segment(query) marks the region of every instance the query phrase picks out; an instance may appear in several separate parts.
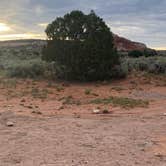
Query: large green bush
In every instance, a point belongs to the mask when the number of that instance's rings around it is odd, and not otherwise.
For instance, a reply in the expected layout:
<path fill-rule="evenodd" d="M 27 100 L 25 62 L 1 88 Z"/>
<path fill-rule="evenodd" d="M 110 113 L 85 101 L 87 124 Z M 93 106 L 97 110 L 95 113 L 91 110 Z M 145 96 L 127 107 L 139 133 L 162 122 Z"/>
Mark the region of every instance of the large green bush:
<path fill-rule="evenodd" d="M 100 18 L 92 11 L 90 14 L 86 15 L 80 11 L 73 11 L 69 14 L 67 14 L 63 17 L 60 17 L 47 26 L 46 33 L 49 39 L 46 46 L 44 47 L 43 52 L 43 59 L 47 61 L 55 61 L 57 65 L 56 66 L 56 75 L 61 78 L 65 79 L 86 80 L 101 80 L 110 79 L 113 74 L 113 68 L 119 64 L 119 58 L 113 44 L 113 38 L 112 34 L 107 26 L 104 21 Z"/>

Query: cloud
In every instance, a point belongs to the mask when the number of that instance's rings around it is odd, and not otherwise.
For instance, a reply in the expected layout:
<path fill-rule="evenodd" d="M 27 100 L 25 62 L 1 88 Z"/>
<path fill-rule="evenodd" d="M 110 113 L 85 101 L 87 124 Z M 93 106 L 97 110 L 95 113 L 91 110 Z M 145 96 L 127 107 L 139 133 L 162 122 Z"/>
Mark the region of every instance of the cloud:
<path fill-rule="evenodd" d="M 0 41 L 6 40 L 10 40 L 23 39 L 32 39 L 30 38 L 39 39 L 45 39 L 45 35 L 43 35 L 35 33 L 36 34 L 30 33 L 25 33 L 21 34 L 10 34 L 0 35 Z"/>
<path fill-rule="evenodd" d="M 38 26 L 46 28 L 49 23 L 39 23 Z"/>
<path fill-rule="evenodd" d="M 0 33 L 6 32 L 11 30 L 11 28 L 7 25 L 4 23 L 0 23 Z"/>
<path fill-rule="evenodd" d="M 166 47 L 166 24 L 165 20 L 166 16 L 166 0 L 108 0 L 103 3 L 103 0 L 95 0 L 91 1 L 87 0 L 49 0 L 0 0 L 0 23 L 3 23 L 9 27 L 10 27 L 10 31 L 3 31 L 3 35 L 13 35 L 12 39 L 18 34 L 34 34 L 32 35 L 22 35 L 24 36 L 35 37 L 44 36 L 44 32 L 46 25 L 53 20 L 58 16 L 62 16 L 66 13 L 72 10 L 81 10 L 87 13 L 92 9 L 107 22 L 113 32 L 119 34 L 132 40 L 138 41 L 146 43 L 149 47 Z M 2 40 L 2 36 L 0 36 L 0 40 Z"/>

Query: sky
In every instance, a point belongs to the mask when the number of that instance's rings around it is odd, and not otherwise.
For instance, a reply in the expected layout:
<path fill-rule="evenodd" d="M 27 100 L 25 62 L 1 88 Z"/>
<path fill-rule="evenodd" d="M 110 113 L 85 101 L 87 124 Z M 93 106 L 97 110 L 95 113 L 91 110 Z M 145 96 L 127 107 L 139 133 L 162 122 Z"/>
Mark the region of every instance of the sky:
<path fill-rule="evenodd" d="M 149 47 L 159 49 L 166 49 L 166 0 L 106 0 L 108 1 L 102 0 L 0 0 L 0 40 L 10 40 L 21 39 L 38 38 L 45 39 L 46 37 L 44 32 L 46 25 L 56 19 L 56 17 L 61 16 L 73 10 L 81 10 L 86 13 L 90 13 L 90 10 L 94 10 L 96 13 L 98 15 L 104 19 L 110 28 L 112 32 L 127 38 L 131 40 L 140 42 L 144 43 Z"/>

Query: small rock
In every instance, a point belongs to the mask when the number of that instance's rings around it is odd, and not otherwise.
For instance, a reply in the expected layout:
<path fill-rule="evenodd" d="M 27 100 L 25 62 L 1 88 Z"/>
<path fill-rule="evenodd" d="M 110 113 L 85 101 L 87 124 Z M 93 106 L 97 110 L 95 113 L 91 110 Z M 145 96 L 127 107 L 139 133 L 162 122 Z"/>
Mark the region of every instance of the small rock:
<path fill-rule="evenodd" d="M 64 108 L 64 106 L 61 106 L 61 108 L 60 106 L 58 110 L 63 110 Z"/>
<path fill-rule="evenodd" d="M 5 124 L 9 127 L 13 127 L 14 125 L 14 123 L 10 121 L 9 121 Z"/>
<path fill-rule="evenodd" d="M 20 103 L 20 106 L 24 106 L 24 103 Z"/>
<path fill-rule="evenodd" d="M 41 115 L 43 113 L 37 110 L 33 110 L 32 113 L 35 114 Z"/>
<path fill-rule="evenodd" d="M 74 114 L 74 118 L 80 118 L 82 117 L 78 114 Z"/>
<path fill-rule="evenodd" d="M 23 99 L 19 102 L 27 102 L 25 101 L 27 100 Z"/>
<path fill-rule="evenodd" d="M 32 109 L 33 109 L 33 106 L 27 106 L 27 108 Z"/>
<path fill-rule="evenodd" d="M 163 157 L 163 155 L 159 153 L 155 153 L 155 156 L 161 158 Z"/>
<path fill-rule="evenodd" d="M 99 114 L 100 112 L 100 110 L 98 109 L 94 109 L 93 112 L 95 114 Z"/>
<path fill-rule="evenodd" d="M 109 114 L 110 113 L 109 110 L 106 109 L 101 112 L 104 114 Z"/>

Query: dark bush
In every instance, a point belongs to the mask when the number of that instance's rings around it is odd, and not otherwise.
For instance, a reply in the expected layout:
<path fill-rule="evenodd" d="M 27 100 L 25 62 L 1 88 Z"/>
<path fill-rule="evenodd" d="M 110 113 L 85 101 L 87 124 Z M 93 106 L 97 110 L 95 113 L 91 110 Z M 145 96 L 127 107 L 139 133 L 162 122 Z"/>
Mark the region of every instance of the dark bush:
<path fill-rule="evenodd" d="M 68 14 L 61 18 L 57 18 L 52 24 L 49 24 L 46 30 L 46 33 L 49 39 L 47 43 L 43 50 L 43 55 L 42 59 L 48 61 L 52 61 L 56 62 L 56 75 L 62 79 L 87 80 L 103 80 L 111 78 L 114 66 L 119 65 L 119 58 L 113 44 L 113 38 L 112 34 L 107 26 L 102 19 L 97 16 L 93 11 L 90 14 L 86 15 L 79 11 L 74 11 Z"/>
<path fill-rule="evenodd" d="M 145 49 L 143 53 L 145 57 L 156 56 L 157 54 L 156 50 L 150 49 Z"/>
<path fill-rule="evenodd" d="M 129 57 L 134 57 L 135 58 L 140 57 L 144 55 L 142 51 L 138 50 L 132 50 L 134 51 L 130 51 L 128 54 Z"/>
<path fill-rule="evenodd" d="M 0 49 L 0 57 L 1 55 L 2 57 L 3 53 Z"/>

